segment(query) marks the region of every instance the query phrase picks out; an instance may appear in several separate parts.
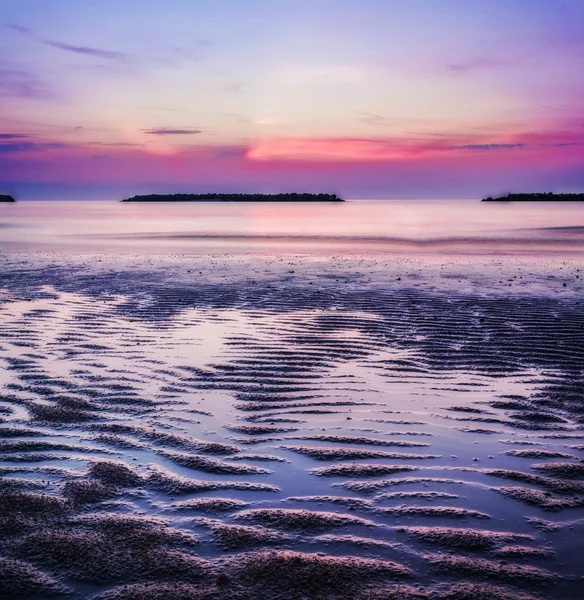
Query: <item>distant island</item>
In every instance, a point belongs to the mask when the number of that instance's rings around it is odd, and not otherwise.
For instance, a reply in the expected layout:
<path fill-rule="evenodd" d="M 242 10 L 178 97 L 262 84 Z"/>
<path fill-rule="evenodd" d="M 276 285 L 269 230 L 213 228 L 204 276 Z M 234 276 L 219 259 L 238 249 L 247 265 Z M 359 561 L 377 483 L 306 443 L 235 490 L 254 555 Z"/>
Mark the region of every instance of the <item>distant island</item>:
<path fill-rule="evenodd" d="M 539 202 L 544 201 L 584 201 L 584 193 L 549 193 L 523 193 L 515 194 L 509 193 L 507 196 L 494 198 L 490 197 L 483 199 L 482 202 L 522 202 L 535 201 Z"/>
<path fill-rule="evenodd" d="M 8 195 L 0 194 L 0 202 L 15 202 L 15 199 L 10 195 Z"/>
<path fill-rule="evenodd" d="M 345 202 L 335 194 L 288 193 L 274 194 L 216 193 L 207 193 L 205 194 L 160 194 L 138 195 L 121 200 L 121 202 L 201 202 L 208 201 L 231 202 Z"/>

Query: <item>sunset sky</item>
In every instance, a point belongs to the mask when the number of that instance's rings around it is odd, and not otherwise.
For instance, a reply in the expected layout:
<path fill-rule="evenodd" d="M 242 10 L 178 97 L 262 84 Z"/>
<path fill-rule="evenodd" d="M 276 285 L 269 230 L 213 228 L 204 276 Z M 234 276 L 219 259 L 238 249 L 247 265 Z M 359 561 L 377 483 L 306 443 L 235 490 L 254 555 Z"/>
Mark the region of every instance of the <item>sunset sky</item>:
<path fill-rule="evenodd" d="M 472 198 L 515 191 L 584 191 L 584 1 L 577 0 L 5 0 L 0 3 L 0 190 L 25 198 L 108 199 L 148 191 L 328 191 L 350 198 Z"/>

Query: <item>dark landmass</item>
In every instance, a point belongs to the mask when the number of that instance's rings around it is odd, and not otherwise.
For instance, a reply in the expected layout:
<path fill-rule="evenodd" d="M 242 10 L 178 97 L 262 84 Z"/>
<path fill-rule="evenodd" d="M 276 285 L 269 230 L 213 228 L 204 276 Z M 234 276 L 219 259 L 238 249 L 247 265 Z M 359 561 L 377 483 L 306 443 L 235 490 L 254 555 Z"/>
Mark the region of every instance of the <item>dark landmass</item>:
<path fill-rule="evenodd" d="M 274 194 L 213 193 L 208 193 L 204 194 L 160 194 L 138 195 L 120 201 L 123 202 L 193 202 L 210 201 L 233 202 L 342 202 L 344 201 L 335 194 L 288 193 Z"/>
<path fill-rule="evenodd" d="M 12 197 L 13 196 L 0 194 L 0 202 L 15 202 L 15 199 Z"/>
<path fill-rule="evenodd" d="M 530 193 L 508 194 L 507 196 L 494 198 L 490 197 L 483 199 L 482 202 L 501 201 L 511 202 L 544 201 L 584 201 L 584 193 L 562 193 L 558 194 L 549 192 L 547 193 Z"/>

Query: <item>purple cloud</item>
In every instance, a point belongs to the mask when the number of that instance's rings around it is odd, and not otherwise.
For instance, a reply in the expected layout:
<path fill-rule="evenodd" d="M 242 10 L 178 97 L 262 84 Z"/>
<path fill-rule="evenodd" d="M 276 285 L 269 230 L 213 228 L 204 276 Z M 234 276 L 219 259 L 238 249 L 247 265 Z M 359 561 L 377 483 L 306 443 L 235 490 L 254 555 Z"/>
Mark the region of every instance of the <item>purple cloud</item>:
<path fill-rule="evenodd" d="M 0 67 L 0 97 L 48 98 L 53 95 L 44 84 L 35 76 L 31 73 L 20 70 L 8 69 Z"/>
<path fill-rule="evenodd" d="M 39 151 L 64 148 L 69 147 L 69 145 L 67 144 L 55 142 L 44 143 L 28 142 L 18 142 L 14 143 L 0 143 L 0 154 L 8 154 Z"/>
<path fill-rule="evenodd" d="M 3 133 L 0 133 L 0 139 L 4 140 L 21 139 L 30 137 L 30 135 L 26 134 Z"/>
<path fill-rule="evenodd" d="M 480 150 L 491 150 L 504 149 L 521 148 L 525 148 L 527 144 L 519 143 L 493 143 L 489 144 L 470 144 L 466 145 L 450 146 L 450 149 Z"/>
<path fill-rule="evenodd" d="M 359 115 L 364 115 L 359 118 L 360 121 L 369 125 L 376 126 L 387 126 L 390 124 L 395 122 L 395 119 L 390 119 L 377 114 L 363 111 L 357 111 Z"/>
<path fill-rule="evenodd" d="M 194 135 L 202 133 L 202 130 L 198 129 L 182 129 L 160 128 L 153 129 L 142 129 L 141 132 L 152 135 Z"/>
<path fill-rule="evenodd" d="M 29 28 L 16 24 L 11 24 L 10 28 L 22 34 L 30 37 L 44 44 L 57 49 L 78 54 L 102 58 L 109 60 L 124 61 L 130 57 L 127 54 L 115 51 L 105 50 L 84 46 L 76 46 L 62 42 L 45 39 L 39 36 Z"/>
<path fill-rule="evenodd" d="M 49 46 L 66 51 L 74 53 L 102 58 L 110 60 L 124 61 L 129 58 L 127 54 L 115 51 L 98 49 L 84 46 L 76 46 L 60 42 L 45 40 L 41 42 Z"/>
<path fill-rule="evenodd" d="M 461 63 L 454 63 L 446 65 L 446 70 L 452 74 L 465 75 L 474 71 L 497 68 L 507 66 L 510 62 L 504 60 L 485 57 L 481 57 Z"/>

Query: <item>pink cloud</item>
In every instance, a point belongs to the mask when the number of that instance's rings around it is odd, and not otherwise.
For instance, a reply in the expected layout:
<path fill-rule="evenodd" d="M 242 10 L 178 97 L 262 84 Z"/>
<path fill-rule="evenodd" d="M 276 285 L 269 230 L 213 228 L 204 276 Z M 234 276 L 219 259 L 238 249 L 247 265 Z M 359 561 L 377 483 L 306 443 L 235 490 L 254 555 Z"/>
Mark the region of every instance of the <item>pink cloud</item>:
<path fill-rule="evenodd" d="M 298 139 L 292 138 L 290 139 L 280 139 L 262 140 L 251 145 L 246 154 L 246 158 L 256 161 L 269 160 L 320 160 L 343 161 L 383 161 L 399 159 L 426 151 L 423 147 L 405 143 L 401 140 L 354 139 L 348 138 Z"/>
<path fill-rule="evenodd" d="M 455 136 L 438 139 L 434 137 L 427 139 L 397 138 L 387 139 L 331 138 L 310 139 L 304 138 L 271 139 L 261 140 L 251 144 L 245 155 L 248 160 L 259 161 L 374 162 L 399 161 L 409 159 L 442 154 L 461 156 L 471 153 L 518 152 L 520 151 L 584 146 L 584 133 L 545 132 L 541 133 L 519 133 L 500 136 Z"/>

